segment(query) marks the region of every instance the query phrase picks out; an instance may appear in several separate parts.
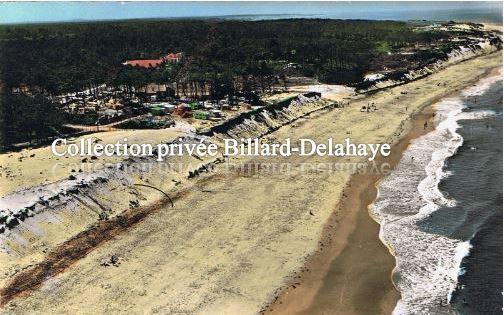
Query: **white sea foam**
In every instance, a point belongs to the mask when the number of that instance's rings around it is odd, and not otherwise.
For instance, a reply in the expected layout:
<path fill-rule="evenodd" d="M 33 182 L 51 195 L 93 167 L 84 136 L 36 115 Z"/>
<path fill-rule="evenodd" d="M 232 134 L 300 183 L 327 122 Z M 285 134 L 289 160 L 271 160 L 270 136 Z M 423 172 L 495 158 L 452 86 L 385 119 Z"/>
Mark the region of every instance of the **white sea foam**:
<path fill-rule="evenodd" d="M 437 105 L 436 126 L 435 130 L 413 141 L 392 173 L 381 181 L 378 188 L 378 195 L 371 210 L 381 223 L 380 238 L 391 247 L 396 258 L 396 272 L 395 283 L 401 293 L 401 299 L 394 310 L 394 314 L 455 314 L 450 305 L 452 294 L 457 287 L 458 278 L 461 272 L 460 266 L 464 257 L 469 254 L 471 246 L 469 241 L 462 241 L 438 234 L 432 234 L 420 229 L 417 223 L 426 219 L 442 207 L 455 207 L 455 201 L 445 196 L 438 188 L 440 181 L 450 174 L 443 170 L 446 160 L 453 155 L 463 143 L 463 137 L 456 132 L 459 127 L 457 122 L 462 119 L 479 119 L 496 114 L 490 111 L 464 111 L 463 98 L 483 94 L 496 79 L 492 77 L 483 79 L 479 84 L 463 92 L 460 98 L 449 98 L 441 100 Z"/>
<path fill-rule="evenodd" d="M 465 97 L 476 96 L 481 95 L 487 91 L 490 87 L 493 84 L 498 81 L 502 80 L 502 69 L 501 71 L 500 69 L 499 74 L 483 78 L 476 84 L 462 91 L 461 95 Z"/>
<path fill-rule="evenodd" d="M 490 110 L 479 110 L 477 111 L 473 111 L 463 112 L 458 115 L 458 119 L 460 120 L 471 119 L 484 119 L 490 117 L 495 116 L 498 114 L 494 111 Z"/>

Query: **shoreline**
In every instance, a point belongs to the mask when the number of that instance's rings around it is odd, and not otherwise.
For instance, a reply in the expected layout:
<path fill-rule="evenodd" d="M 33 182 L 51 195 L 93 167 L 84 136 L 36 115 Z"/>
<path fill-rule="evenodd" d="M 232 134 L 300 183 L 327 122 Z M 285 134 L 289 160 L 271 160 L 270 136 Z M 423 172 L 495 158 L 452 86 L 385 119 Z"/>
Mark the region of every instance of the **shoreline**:
<path fill-rule="evenodd" d="M 441 97 L 435 102 L 430 107 L 436 116 L 440 115 L 444 117 L 443 112 L 443 103 L 451 100 L 451 98 L 459 99 L 463 98 L 465 92 L 476 86 L 480 87 L 487 84 L 485 81 L 498 77 L 502 80 L 502 66 L 497 67 L 488 68 L 484 73 L 474 78 L 466 84 Z M 425 133 L 414 138 L 424 142 L 424 139 L 419 139 L 431 131 L 438 132 L 438 126 L 447 120 L 444 118 L 442 120 L 436 123 L 432 123 Z M 395 254 L 392 245 L 388 244 L 382 236 L 380 227 L 380 239 L 384 245 L 388 248 L 391 255 L 395 258 Z M 458 275 L 456 284 L 460 280 L 462 259 L 458 262 L 457 269 Z M 369 215 L 376 221 L 379 222 L 379 220 L 375 215 L 370 207 Z M 396 285 L 393 281 L 398 279 L 394 275 L 396 271 L 395 268 L 392 274 L 392 282 Z M 377 191 L 383 178 L 377 181 L 375 186 Z M 453 288 L 448 294 L 449 297 L 457 290 L 457 288 Z M 423 180 L 425 180 L 430 176 L 427 171 L 424 175 Z M 453 157 L 454 155 L 451 155 L 446 158 L 444 164 L 449 159 Z M 444 165 L 439 169 L 445 171 L 447 165 Z M 403 155 L 407 151 L 411 152 L 409 148 L 403 151 Z M 399 309 L 402 309 L 403 304 L 398 304 Z M 448 301 L 446 305 L 451 304 L 448 296 Z M 459 147 L 455 151 L 455 155 L 457 154 Z M 441 183 L 442 179 L 436 184 L 438 185 Z M 470 254 L 468 248 L 466 255 Z M 441 189 L 437 187 L 440 193 L 441 193 Z M 466 141 L 462 137 L 462 142 Z M 457 127 L 462 129 L 462 126 Z M 434 214 L 437 210 L 431 213 Z M 428 135 L 424 137 L 431 137 Z"/>
<path fill-rule="evenodd" d="M 341 200 L 325 225 L 319 242 L 326 250 L 320 250 L 311 255 L 302 269 L 293 276 L 294 281 L 290 283 L 274 297 L 273 301 L 262 309 L 261 313 L 276 314 L 318 314 L 330 311 L 340 314 L 377 314 L 377 306 L 380 310 L 379 314 L 391 314 L 400 298 L 400 293 L 395 286 L 393 279 L 396 263 L 392 247 L 381 238 L 379 221 L 370 213 L 370 208 L 376 198 L 380 181 L 390 174 L 353 174 L 343 191 Z M 499 71 L 502 67 L 495 67 L 487 70 L 462 86 L 437 97 L 427 103 L 416 112 L 411 114 L 405 134 L 392 146 L 391 155 L 385 158 L 381 156 L 377 159 L 377 164 L 389 163 L 391 171 L 398 164 L 411 141 L 433 131 L 435 127 L 433 120 L 436 110 L 434 105 L 440 100 L 451 96 L 476 83 L 481 79 Z M 342 278 L 338 276 L 330 275 L 339 272 L 346 272 L 342 267 L 347 259 L 355 264 L 364 259 L 368 265 L 361 271 L 366 271 L 372 268 L 387 272 L 381 275 L 367 275 L 363 274 L 354 279 L 360 281 L 364 278 L 367 282 L 368 288 L 354 288 L 346 295 L 350 295 L 356 291 L 366 292 L 365 296 L 353 297 L 357 299 L 365 299 L 365 304 L 372 307 L 363 307 L 362 300 L 358 303 L 350 298 L 344 299 L 347 278 L 343 284 L 332 281 L 330 286 L 324 285 L 326 278 Z M 333 237 L 334 232 L 333 227 L 334 223 L 339 221 L 339 217 L 341 213 L 358 218 L 352 223 L 350 218 L 343 218 L 342 225 L 350 223 L 352 231 L 349 239 L 342 243 L 335 243 Z M 371 258 L 350 247 L 362 248 L 364 243 L 375 244 L 377 240 L 381 245 L 376 247 Z M 338 304 L 334 303 L 335 292 L 340 296 Z M 386 266 L 376 266 L 379 262 L 387 264 Z M 423 128 L 424 122 L 428 122 L 428 128 Z M 371 227 L 374 233 L 368 233 Z M 324 303 L 316 303 L 322 299 Z M 363 235 L 362 230 L 368 235 Z M 388 283 L 383 283 L 386 278 Z M 341 225 L 336 232 L 340 231 Z M 354 269 L 355 265 L 349 268 Z M 385 247 L 385 252 L 381 246 Z"/>
<path fill-rule="evenodd" d="M 291 285 L 278 296 L 273 303 L 266 308 L 268 314 L 304 314 L 319 313 L 317 307 L 329 306 L 333 312 L 351 314 L 376 313 L 374 306 L 379 305 L 382 314 L 390 314 L 394 308 L 400 296 L 392 281 L 392 274 L 395 267 L 395 261 L 390 248 L 379 239 L 380 224 L 370 216 L 368 208 L 376 199 L 378 181 L 389 174 L 356 174 L 351 177 L 343 192 L 343 197 L 324 228 L 320 242 L 328 250 L 316 252 L 307 262 L 303 269 L 294 276 L 299 286 Z M 363 274 L 359 278 L 369 282 L 373 282 L 378 290 L 369 290 L 366 294 L 368 298 L 374 298 L 373 308 L 369 310 L 365 307 L 351 312 L 348 303 L 356 307 L 351 298 L 345 298 L 347 288 L 344 282 L 339 289 L 337 283 L 333 283 L 326 291 L 338 292 L 341 309 L 336 308 L 331 303 L 323 305 L 314 305 L 320 290 L 324 290 L 324 278 L 335 269 L 341 270 L 346 261 L 355 263 L 360 251 L 364 246 L 368 247 L 365 251 L 374 255 L 373 259 L 362 269 L 376 268 L 386 271 L 382 274 L 370 275 Z M 414 113 L 406 135 L 392 146 L 392 154 L 385 158 L 380 155 L 377 164 L 388 163 L 391 171 L 401 158 L 404 151 L 412 140 L 432 130 L 432 106 L 428 105 L 419 112 Z M 343 243 L 334 244 L 332 236 L 334 232 L 332 228 L 341 213 L 346 214 L 339 225 L 351 224 L 351 233 L 348 240 Z M 424 130 L 422 125 L 429 121 L 429 128 Z M 338 264 L 337 260 L 343 260 L 343 264 Z M 381 266 L 377 263 L 387 264 Z"/>

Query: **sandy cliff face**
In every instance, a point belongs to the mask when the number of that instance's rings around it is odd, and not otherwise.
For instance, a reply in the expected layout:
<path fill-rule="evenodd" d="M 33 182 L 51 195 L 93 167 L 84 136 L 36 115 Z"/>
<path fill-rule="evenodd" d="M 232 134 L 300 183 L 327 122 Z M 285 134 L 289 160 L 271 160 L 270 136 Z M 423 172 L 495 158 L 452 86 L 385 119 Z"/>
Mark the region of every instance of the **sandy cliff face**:
<path fill-rule="evenodd" d="M 368 76 L 368 81 L 372 81 L 373 85 L 369 88 L 359 92 L 373 92 L 385 88 L 400 85 L 429 75 L 454 64 L 479 56 L 485 55 L 502 49 L 502 35 L 495 33 L 491 33 L 483 38 L 473 38 L 470 42 L 463 45 L 456 46 L 448 53 L 444 59 L 437 60 L 417 69 L 410 69 L 399 78 L 401 79 L 390 79 L 390 75 L 380 75 L 376 74 Z"/>
<path fill-rule="evenodd" d="M 205 168 L 219 160 L 215 158 L 198 159 L 191 157 L 183 157 L 169 158 L 163 162 L 158 162 L 152 157 L 141 158 L 129 158 L 111 163 L 99 169 L 81 173 L 72 173 L 69 178 L 65 178 L 50 183 L 30 186 L 30 183 L 25 183 L 26 188 L 15 190 L 6 194 L 0 198 L 0 234 L 6 234 L 20 226 L 29 226 L 34 219 L 28 219 L 35 217 L 44 212 L 60 213 L 60 209 L 69 208 L 78 209 L 82 207 L 95 219 L 105 219 L 118 213 L 128 207 L 138 205 L 139 201 L 127 193 L 123 196 L 112 201 L 99 197 L 112 194 L 112 186 L 115 196 L 120 190 L 116 187 L 121 187 L 125 190 L 138 191 L 137 187 L 133 187 L 135 182 L 143 182 L 151 176 L 163 176 L 163 181 L 172 185 L 161 185 L 166 189 L 171 189 L 187 177 L 191 178 L 200 173 L 205 172 Z M 220 143 L 223 138 L 259 138 L 279 128 L 313 112 L 335 105 L 335 103 L 321 100 L 318 94 L 305 96 L 300 94 L 286 100 L 266 106 L 251 112 L 246 112 L 198 134 L 194 134 L 169 141 L 187 143 L 196 142 L 203 138 L 209 141 Z M 184 167 L 174 167 L 172 163 L 182 163 Z M 88 157 L 85 164 L 92 161 Z M 86 223 L 92 222 L 91 217 Z M 9 251 L 8 246 L 3 249 Z"/>
<path fill-rule="evenodd" d="M 338 106 L 336 103 L 320 99 L 320 93 L 305 93 L 277 102 L 250 112 L 243 113 L 240 115 L 202 132 L 203 135 L 213 136 L 217 140 L 225 138 L 232 138 L 237 139 L 244 138 L 261 137 L 276 130 L 282 126 L 289 124 L 300 118 L 316 111 L 321 110 L 330 106 Z"/>
<path fill-rule="evenodd" d="M 4 272 L 0 276 L 0 284 L 5 284 L 11 274 L 16 273 L 19 267 L 36 263 L 55 247 L 81 232 L 124 213 L 136 211 L 166 198 L 161 192 L 165 192 L 172 198 L 182 191 L 190 189 L 196 178 L 211 176 L 215 167 L 225 161 L 220 155 L 215 157 L 172 156 L 161 162 L 156 161 L 156 157 L 129 158 L 120 160 L 87 159 L 86 163 L 64 160 L 58 163 L 68 163 L 68 170 L 89 167 L 89 171 L 70 173 L 70 177 L 55 176 L 52 182 L 40 184 L 36 181 L 23 183 L 22 188 L 5 193 L 0 199 L 0 261 Z M 273 104 L 223 123 L 204 134 L 178 135 L 177 139 L 168 139 L 164 141 L 190 143 L 199 141 L 203 138 L 219 144 L 223 138 L 261 137 L 308 114 L 334 105 L 333 102 L 321 100 L 317 95 L 309 97 L 300 94 L 283 102 Z M 41 149 L 37 149 L 37 157 L 42 157 Z M 49 166 L 51 159 L 49 155 L 46 162 Z M 163 142 L 160 138 L 154 142 Z"/>

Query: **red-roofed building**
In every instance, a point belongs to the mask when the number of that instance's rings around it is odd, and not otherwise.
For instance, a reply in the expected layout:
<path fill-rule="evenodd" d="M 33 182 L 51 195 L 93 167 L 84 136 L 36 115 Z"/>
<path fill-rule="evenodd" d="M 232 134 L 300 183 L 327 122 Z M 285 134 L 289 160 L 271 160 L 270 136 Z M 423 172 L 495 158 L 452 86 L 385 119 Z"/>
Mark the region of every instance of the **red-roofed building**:
<path fill-rule="evenodd" d="M 124 65 L 128 65 L 136 67 L 149 68 L 155 68 L 162 64 L 164 61 L 164 59 L 160 58 L 161 59 L 141 60 L 130 60 L 123 63 Z"/>
<path fill-rule="evenodd" d="M 168 62 L 178 63 L 182 61 L 183 55 L 183 53 L 181 52 L 177 53 L 171 53 L 167 55 L 164 57 L 162 58 L 164 59 Z"/>
<path fill-rule="evenodd" d="M 160 66 L 163 62 L 177 63 L 181 62 L 183 57 L 183 52 L 178 52 L 180 53 L 171 53 L 165 56 L 158 59 L 149 59 L 129 60 L 124 62 L 123 65 L 128 65 L 136 67 L 147 68 L 156 68 Z"/>

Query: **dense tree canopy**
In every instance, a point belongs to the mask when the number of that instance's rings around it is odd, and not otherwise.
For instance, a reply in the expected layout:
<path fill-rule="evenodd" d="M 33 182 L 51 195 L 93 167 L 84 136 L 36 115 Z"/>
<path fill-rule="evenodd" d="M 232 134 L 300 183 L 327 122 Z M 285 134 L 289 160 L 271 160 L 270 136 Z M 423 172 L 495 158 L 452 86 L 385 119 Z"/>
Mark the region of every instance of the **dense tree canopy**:
<path fill-rule="evenodd" d="M 431 40 L 440 34 L 415 33 L 408 24 L 402 22 L 384 21 L 310 20 L 296 19 L 290 20 L 256 21 L 202 21 L 192 20 L 170 21 L 140 21 L 2 26 L 0 30 L 0 54 L 2 58 L 0 70 L 2 80 L 7 87 L 15 87 L 21 84 L 40 88 L 48 94 L 52 94 L 78 90 L 104 83 L 118 84 L 133 81 L 139 84 L 156 77 L 159 81 L 178 80 L 189 80 L 202 83 L 237 76 L 265 76 L 277 74 L 273 61 L 297 63 L 302 74 L 314 76 L 323 81 L 334 83 L 351 83 L 359 81 L 374 57 L 415 42 Z M 184 51 L 190 63 L 177 72 L 159 74 L 154 71 L 128 71 L 120 64 L 128 59 L 157 58 L 166 53 Z"/>
<path fill-rule="evenodd" d="M 35 140 L 42 141 L 52 136 L 59 134 L 62 130 L 62 125 L 65 120 L 64 116 L 54 105 L 49 99 L 40 94 L 33 97 L 21 94 L 12 94 L 6 93 L 0 95 L 0 146 L 8 144 L 26 141 L 31 143 Z"/>
<path fill-rule="evenodd" d="M 289 75 L 310 76 L 327 83 L 352 84 L 362 82 L 364 73 L 376 70 L 376 61 L 385 60 L 389 54 L 416 43 L 428 43 L 446 35 L 439 32 L 417 32 L 409 23 L 388 21 L 302 19 L 251 21 L 195 20 L 145 20 L 110 22 L 15 25 L 0 25 L 0 124 L 0 142 L 13 143 L 23 141 L 41 140 L 62 130 L 63 116 L 51 100 L 56 95 L 88 89 L 104 84 L 125 88 L 130 95 L 149 82 L 174 86 L 177 94 L 186 95 L 189 89 L 192 97 L 209 97 L 215 99 L 240 95 L 252 101 L 258 99 L 258 93 L 272 90 L 273 85 L 284 84 Z M 170 52 L 184 52 L 186 57 L 182 63 L 170 63 L 154 69 L 145 69 L 122 65 L 126 59 L 156 59 Z M 30 93 L 12 95 L 20 86 Z M 432 55 L 417 55 L 429 59 Z"/>

